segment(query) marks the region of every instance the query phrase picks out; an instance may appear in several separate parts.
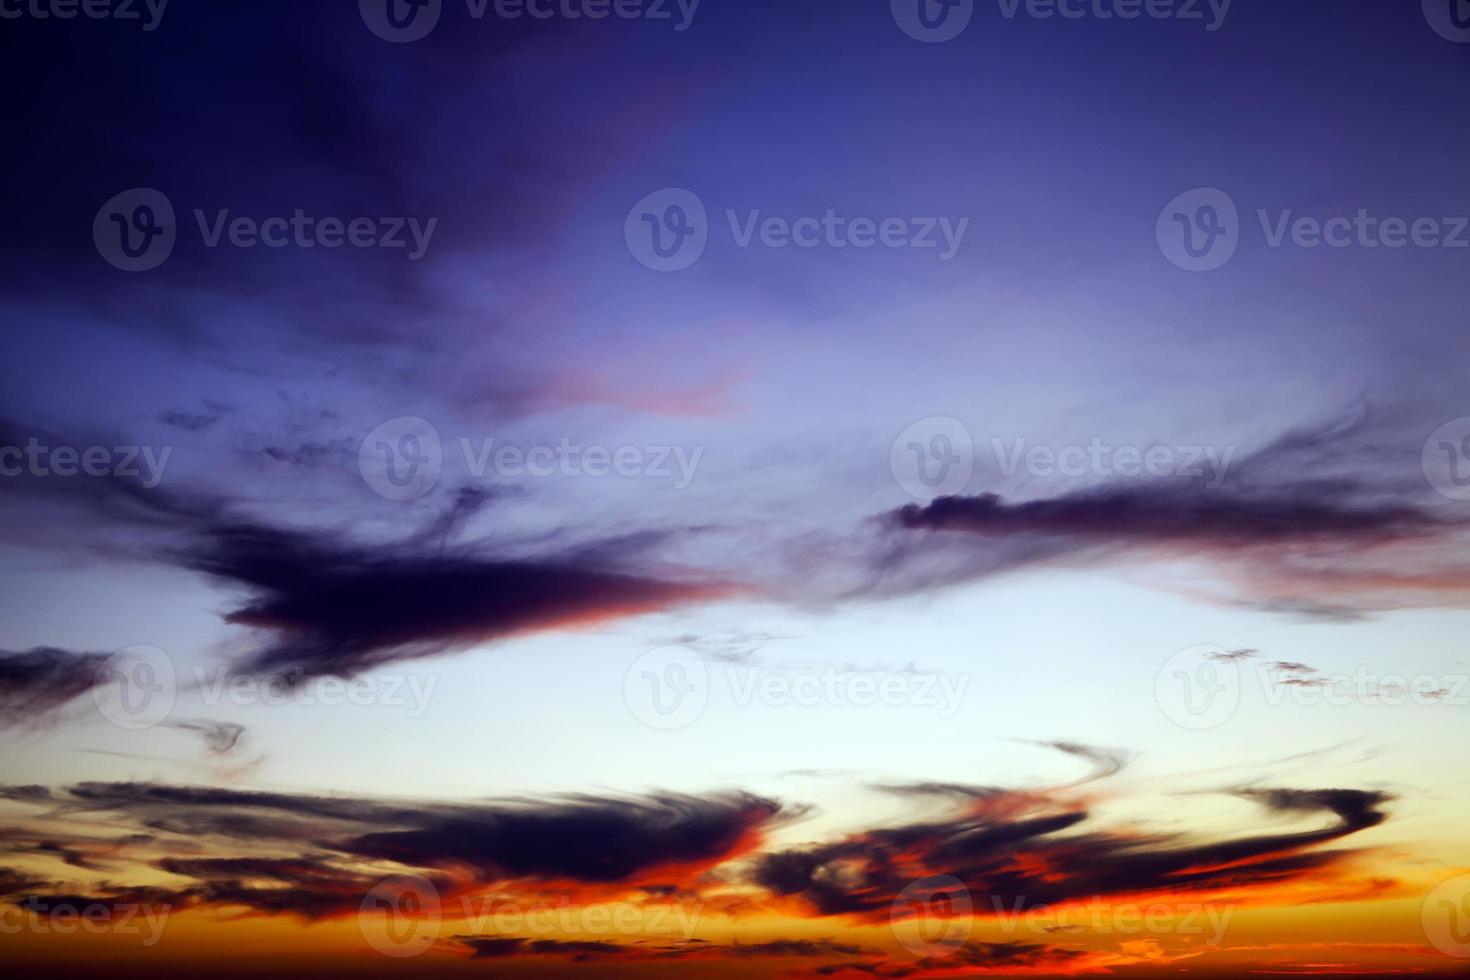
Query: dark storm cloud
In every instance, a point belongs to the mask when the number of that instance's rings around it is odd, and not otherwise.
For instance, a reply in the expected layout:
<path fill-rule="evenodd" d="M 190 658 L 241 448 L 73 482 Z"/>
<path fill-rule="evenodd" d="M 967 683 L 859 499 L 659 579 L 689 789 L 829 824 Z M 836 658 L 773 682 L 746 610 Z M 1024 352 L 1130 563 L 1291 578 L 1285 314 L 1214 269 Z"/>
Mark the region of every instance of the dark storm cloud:
<path fill-rule="evenodd" d="M 354 546 L 328 537 L 244 523 L 209 527 L 203 540 L 182 557 L 185 565 L 241 589 L 250 597 L 226 616 L 228 622 L 257 628 L 267 638 L 263 647 L 238 665 L 243 672 L 351 676 L 392 661 L 422 657 L 523 633 L 647 612 L 717 594 L 715 587 L 668 581 L 621 569 L 587 552 L 500 560 L 468 549 L 426 554 L 407 548 Z"/>
<path fill-rule="evenodd" d="M 297 530 L 237 516 L 227 500 L 204 494 L 143 487 L 137 481 L 113 477 L 46 485 L 39 481 L 0 481 L 0 490 L 43 497 L 120 536 L 113 547 L 158 560 L 201 573 L 244 595 L 242 601 L 225 615 L 225 621 L 254 629 L 262 642 L 235 666 L 247 673 L 350 677 L 387 663 L 430 656 L 520 634 L 622 618 L 727 593 L 720 583 L 673 579 L 649 557 L 661 534 L 633 534 L 560 550 L 539 541 L 518 549 L 449 543 L 494 495 L 474 488 L 462 489 L 427 527 L 397 542 L 358 544 L 346 530 Z M 13 662 L 10 686 L 17 713 L 33 698 L 38 705 L 80 691 L 80 661 L 54 651 Z"/>
<path fill-rule="evenodd" d="M 1292 430 L 1235 463 L 1217 486 L 1185 475 L 1112 481 L 1046 498 L 1010 501 L 995 493 L 941 497 L 924 504 L 909 504 L 883 515 L 886 540 L 871 562 L 890 592 L 913 591 L 1039 565 L 1086 565 L 1157 557 L 1203 561 L 1234 590 L 1211 598 L 1224 603 L 1320 619 L 1351 620 L 1370 612 L 1410 605 L 1470 605 L 1470 568 L 1461 557 L 1470 519 L 1435 504 L 1415 466 L 1410 474 L 1402 461 L 1417 458 L 1416 430 L 1397 431 L 1364 408 L 1356 414 L 1321 427 Z"/>
<path fill-rule="evenodd" d="M 107 658 L 104 654 L 75 652 L 40 646 L 26 652 L 0 651 L 0 728 L 43 720 L 100 683 L 99 673 Z"/>
<path fill-rule="evenodd" d="M 142 783 L 82 783 L 42 798 L 13 788 L 0 794 L 48 808 L 52 815 L 78 817 L 89 814 L 120 816 L 158 836 L 158 846 L 182 845 L 184 852 L 158 861 L 156 868 L 193 881 L 173 892 L 176 903 L 245 907 L 264 914 L 291 914 L 313 919 L 355 910 L 378 879 L 355 868 L 365 859 L 431 872 L 446 894 L 472 884 L 524 880 L 611 885 L 653 876 L 668 885 L 757 846 L 764 832 L 783 816 L 780 803 L 751 795 L 609 797 L 457 803 L 395 803 L 373 799 L 320 797 Z M 197 854 L 200 838 L 215 838 L 215 851 L 243 843 L 251 849 L 250 857 L 202 857 Z M 293 857 L 259 857 L 275 849 Z"/>
<path fill-rule="evenodd" d="M 1326 790 L 1242 790 L 1239 794 L 1285 816 L 1334 816 L 1332 825 L 1318 830 L 1248 836 L 1214 843 L 1086 830 L 1087 810 L 1050 804 L 1032 794 L 979 802 L 966 814 L 947 820 L 872 830 L 831 844 L 768 853 L 757 859 L 752 880 L 778 895 L 796 898 L 819 915 L 885 916 L 906 886 L 924 875 L 951 875 L 976 894 L 998 899 L 1017 911 L 1076 899 L 1157 892 L 1199 892 L 1230 887 L 1246 888 L 1299 879 L 1343 860 L 1348 852 L 1315 849 L 1382 823 L 1389 797 L 1384 793 L 1349 789 Z"/>
<path fill-rule="evenodd" d="M 740 793 L 705 796 L 665 795 L 473 802 L 398 802 L 133 783 L 82 783 L 43 796 L 28 788 L 6 788 L 0 795 L 44 809 L 48 819 L 101 819 L 110 827 L 129 821 L 163 857 L 146 866 L 185 880 L 171 890 L 155 891 L 179 906 L 244 907 L 258 913 L 318 919 L 354 911 L 388 864 L 430 876 L 445 897 L 493 888 L 565 887 L 568 882 L 621 895 L 630 886 L 654 895 L 675 888 L 697 896 L 706 871 L 735 860 L 747 861 L 750 882 L 816 916 L 888 917 L 896 899 L 918 878 L 947 874 L 1014 914 L 1071 900 L 1159 893 L 1197 895 L 1229 889 L 1247 891 L 1291 882 L 1324 880 L 1356 852 L 1332 845 L 1385 821 L 1388 794 L 1355 789 L 1240 789 L 1233 792 L 1283 820 L 1323 821 L 1326 825 L 1210 840 L 1188 835 L 1151 835 L 1089 828 L 1089 811 L 1044 791 L 973 790 L 943 794 L 959 811 L 933 820 L 874 828 L 829 843 L 762 851 L 763 838 L 792 811 L 771 800 Z M 732 957 L 866 955 L 865 951 L 809 941 L 774 942 L 723 950 Z M 467 947 L 486 957 L 536 954 L 535 948 L 503 937 L 465 937 Z M 98 891 L 98 898 L 115 899 L 128 885 Z M 666 955 L 695 955 L 681 946 Z"/>
<path fill-rule="evenodd" d="M 960 531 L 983 535 L 1050 534 L 1127 542 L 1197 542 L 1226 547 L 1318 540 L 1372 542 L 1431 535 L 1451 528 L 1442 518 L 1416 508 L 1394 504 L 1348 508 L 1318 497 L 1321 488 L 1304 488 L 1299 497 L 1289 494 L 1232 500 L 1195 487 L 1162 483 L 1107 487 L 1052 499 L 1008 504 L 996 494 L 939 498 L 926 505 L 909 504 L 896 513 L 897 524 L 909 530 Z"/>
<path fill-rule="evenodd" d="M 414 829 L 373 833 L 343 842 L 340 847 L 352 853 L 418 867 L 468 865 L 487 878 L 562 878 L 599 883 L 620 882 L 664 865 L 692 865 L 735 852 L 781 812 L 778 803 L 750 795 L 704 798 L 672 796 L 626 800 L 591 798 L 562 805 L 448 814 L 426 820 Z"/>
<path fill-rule="evenodd" d="M 379 881 L 377 877 L 349 871 L 333 866 L 328 858 L 309 856 L 284 859 L 243 858 L 208 859 L 204 858 L 169 858 L 158 862 L 158 868 L 171 874 L 195 879 L 200 883 L 178 891 L 176 900 L 218 907 L 244 907 L 266 915 L 294 915 L 312 921 L 359 910 L 364 898 Z"/>

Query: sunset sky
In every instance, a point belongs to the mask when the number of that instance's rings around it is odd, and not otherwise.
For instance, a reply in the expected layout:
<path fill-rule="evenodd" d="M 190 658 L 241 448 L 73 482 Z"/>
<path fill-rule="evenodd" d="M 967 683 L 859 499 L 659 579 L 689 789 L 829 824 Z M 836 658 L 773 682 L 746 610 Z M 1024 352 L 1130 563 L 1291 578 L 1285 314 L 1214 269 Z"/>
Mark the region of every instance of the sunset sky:
<path fill-rule="evenodd" d="M 0 962 L 54 976 L 933 978 L 968 976 L 1466 975 L 1470 961 L 1470 284 L 1470 4 L 1460 0 L 520 0 L 148 3 L 0 0 L 6 88 L 0 466 Z"/>

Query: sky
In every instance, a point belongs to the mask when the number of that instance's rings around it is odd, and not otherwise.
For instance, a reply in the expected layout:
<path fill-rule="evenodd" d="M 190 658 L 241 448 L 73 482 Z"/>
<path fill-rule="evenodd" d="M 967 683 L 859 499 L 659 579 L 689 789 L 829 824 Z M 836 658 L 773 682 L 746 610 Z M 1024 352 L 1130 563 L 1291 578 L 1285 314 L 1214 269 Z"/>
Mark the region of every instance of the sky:
<path fill-rule="evenodd" d="M 0 457 L 0 960 L 54 976 L 943 978 L 965 976 L 1464 975 L 1470 954 L 1467 613 L 1470 609 L 1470 274 L 1470 3 L 1415 0 L 368 0 L 310 4 L 0 0 L 6 99 Z"/>

